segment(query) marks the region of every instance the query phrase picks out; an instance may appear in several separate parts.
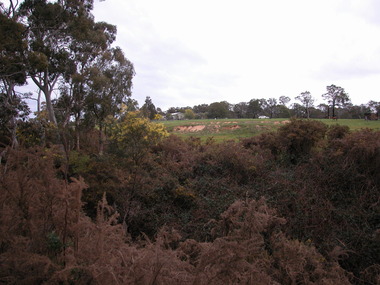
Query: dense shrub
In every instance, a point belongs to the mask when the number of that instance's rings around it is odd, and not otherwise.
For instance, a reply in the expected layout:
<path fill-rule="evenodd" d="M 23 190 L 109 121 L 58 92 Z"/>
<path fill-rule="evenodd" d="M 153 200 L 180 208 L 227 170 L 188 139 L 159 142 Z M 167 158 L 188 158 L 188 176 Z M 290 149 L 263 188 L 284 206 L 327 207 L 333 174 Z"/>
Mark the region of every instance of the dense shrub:
<path fill-rule="evenodd" d="M 326 125 L 320 122 L 312 120 L 298 120 L 292 119 L 291 122 L 280 127 L 277 132 L 272 132 L 264 133 L 256 137 L 242 140 L 243 145 L 247 148 L 251 148 L 254 146 L 259 146 L 260 148 L 269 150 L 274 157 L 279 162 L 281 161 L 287 164 L 297 164 L 304 161 L 307 161 L 313 149 L 317 147 L 320 142 L 324 139 L 327 129 Z"/>
<path fill-rule="evenodd" d="M 326 134 L 329 142 L 332 143 L 337 139 L 341 139 L 345 137 L 349 132 L 349 128 L 348 126 L 336 124 L 329 127 Z"/>
<path fill-rule="evenodd" d="M 380 220 L 380 205 L 379 201 L 380 193 L 380 133 L 368 130 L 362 130 L 347 135 L 338 140 L 325 151 L 324 155 L 316 160 L 314 169 L 313 180 L 317 183 L 320 190 L 319 195 L 327 198 L 334 207 L 332 219 L 335 230 L 331 233 L 331 239 L 336 238 L 343 241 L 350 252 L 346 261 L 342 262 L 348 270 L 360 272 L 369 266 L 380 263 L 380 245 L 375 239 Z M 314 179 L 317 172 L 318 179 Z"/>
<path fill-rule="evenodd" d="M 349 284 L 344 272 L 335 261 L 326 261 L 313 246 L 287 238 L 280 230 L 286 221 L 277 216 L 275 211 L 267 207 L 264 200 L 257 201 L 251 200 L 234 202 L 218 219 L 209 222 L 215 241 L 202 243 L 189 239 L 183 240 L 178 232 L 165 226 L 159 230 L 153 241 L 146 236 L 142 240 L 133 242 L 125 233 L 125 228 L 117 222 L 118 214 L 108 204 L 104 195 L 98 204 L 96 217 L 93 221 L 84 215 L 82 210 L 81 193 L 86 186 L 82 180 L 73 179 L 70 183 L 57 178 L 52 155 L 45 150 L 30 150 L 26 152 L 12 152 L 8 154 L 6 163 L 0 166 L 0 263 L 0 282 L 10 284 L 204 284 L 236 283 L 287 284 L 303 283 Z"/>
<path fill-rule="evenodd" d="M 145 145 L 144 155 L 138 161 L 115 150 L 113 145 L 101 156 L 82 151 L 69 152 L 67 156 L 60 149 L 48 148 L 4 152 L 1 162 L 1 201 L 0 257 L 4 265 L 1 280 L 15 284 L 24 279 L 33 282 L 113 283 L 168 284 L 212 284 L 261 281 L 268 284 L 325 284 L 334 283 L 376 284 L 379 277 L 379 174 L 379 132 L 365 130 L 349 133 L 346 128 L 338 125 L 329 128 L 306 121 L 299 123 L 295 120 L 278 133 L 270 133 L 238 142 L 216 143 L 212 140 L 205 142 L 195 138 L 184 140 L 172 135 L 151 145 Z M 292 161 L 290 154 L 299 147 L 300 152 Z M 15 252 L 21 257 L 12 257 L 11 253 Z M 82 201 L 77 199 L 83 190 Z"/>
<path fill-rule="evenodd" d="M 327 130 L 327 126 L 319 121 L 309 120 L 292 120 L 291 123 L 281 126 L 278 130 L 277 139 L 279 140 L 280 144 L 284 151 L 285 157 L 288 160 L 292 163 L 295 164 L 299 162 L 303 159 L 308 157 L 311 151 L 324 137 Z"/>

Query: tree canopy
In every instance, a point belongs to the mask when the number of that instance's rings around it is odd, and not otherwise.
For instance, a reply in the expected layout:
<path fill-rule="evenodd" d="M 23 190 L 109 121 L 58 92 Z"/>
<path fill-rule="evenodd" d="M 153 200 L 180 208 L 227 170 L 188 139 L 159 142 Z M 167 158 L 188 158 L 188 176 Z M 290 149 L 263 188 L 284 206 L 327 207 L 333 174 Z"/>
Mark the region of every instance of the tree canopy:
<path fill-rule="evenodd" d="M 102 126 L 106 117 L 110 115 L 114 115 L 119 111 L 122 104 L 128 103 L 132 88 L 132 79 L 135 73 L 133 65 L 125 56 L 121 48 L 111 46 L 116 38 L 116 26 L 103 22 L 95 22 L 94 17 L 91 13 L 93 6 L 93 0 L 50 1 L 46 0 L 25 0 L 19 3 L 11 1 L 8 6 L 1 3 L 0 24 L 0 31 L 3 36 L 0 41 L 0 67 L 1 92 L 7 96 L 2 102 L 10 111 L 12 105 L 15 110 L 21 106 L 18 102 L 22 99 L 14 90 L 14 86 L 26 84 L 29 77 L 45 98 L 45 108 L 47 116 L 47 120 L 59 130 L 61 136 L 66 136 L 68 123 L 74 118 L 78 149 L 79 147 L 79 133 L 81 125 L 84 120 L 99 125 L 102 133 Z M 8 121 L 15 120 L 16 116 Z"/>
<path fill-rule="evenodd" d="M 327 100 L 329 105 L 332 109 L 332 117 L 336 117 L 335 110 L 337 106 L 342 106 L 350 101 L 349 95 L 345 92 L 344 88 L 332 84 L 332 85 L 326 87 L 327 91 L 327 93 L 323 94 L 323 98 Z"/>

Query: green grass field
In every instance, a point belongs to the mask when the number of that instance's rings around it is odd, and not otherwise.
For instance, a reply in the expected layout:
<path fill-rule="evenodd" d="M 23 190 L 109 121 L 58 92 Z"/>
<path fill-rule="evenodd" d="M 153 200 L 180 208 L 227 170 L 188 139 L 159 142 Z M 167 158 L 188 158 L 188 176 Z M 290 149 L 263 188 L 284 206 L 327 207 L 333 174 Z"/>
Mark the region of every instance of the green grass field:
<path fill-rule="evenodd" d="M 194 137 L 198 137 L 205 140 L 211 137 L 218 142 L 229 140 L 237 140 L 243 138 L 251 137 L 262 133 L 275 130 L 279 127 L 289 122 L 289 119 L 216 119 L 218 120 L 210 119 L 206 120 L 184 120 L 162 121 L 162 122 L 170 133 L 175 134 L 183 138 Z M 368 128 L 376 130 L 380 130 L 380 121 L 368 121 L 356 119 L 340 119 L 337 121 L 326 119 L 319 119 L 317 120 L 329 125 L 334 125 L 336 124 L 349 126 L 352 131 L 355 131 L 364 128 Z"/>

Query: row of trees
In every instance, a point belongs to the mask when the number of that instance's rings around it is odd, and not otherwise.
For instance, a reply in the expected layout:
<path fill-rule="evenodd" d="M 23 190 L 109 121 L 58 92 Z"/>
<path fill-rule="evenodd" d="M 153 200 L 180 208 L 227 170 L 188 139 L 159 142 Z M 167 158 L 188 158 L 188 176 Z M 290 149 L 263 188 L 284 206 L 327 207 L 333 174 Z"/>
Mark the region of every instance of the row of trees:
<path fill-rule="evenodd" d="M 336 117 L 362 119 L 366 117 L 369 118 L 372 113 L 377 117 L 380 109 L 380 102 L 371 101 L 364 105 L 357 106 L 352 104 L 349 97 L 344 88 L 334 85 L 326 86 L 327 92 L 321 96 L 327 102 L 314 106 L 315 99 L 309 91 L 302 92 L 294 98 L 297 102 L 289 105 L 291 98 L 287 96 L 282 96 L 278 98 L 260 99 L 253 99 L 248 102 L 241 102 L 237 104 L 231 104 L 225 101 L 199 105 L 192 107 L 172 107 L 167 110 L 166 117 L 170 118 L 172 113 L 179 112 L 184 113 L 184 117 L 188 119 L 201 118 L 257 118 L 260 116 L 266 116 L 270 118 L 285 118 L 289 117 L 308 118 L 323 118 Z"/>

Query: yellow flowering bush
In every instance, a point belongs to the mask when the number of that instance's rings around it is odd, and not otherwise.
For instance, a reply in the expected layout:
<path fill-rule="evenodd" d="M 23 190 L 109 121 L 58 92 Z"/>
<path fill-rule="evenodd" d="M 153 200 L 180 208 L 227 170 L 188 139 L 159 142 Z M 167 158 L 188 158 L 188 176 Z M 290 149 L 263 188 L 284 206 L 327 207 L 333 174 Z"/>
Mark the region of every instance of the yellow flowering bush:
<path fill-rule="evenodd" d="M 157 144 L 164 138 L 168 136 L 169 134 L 163 124 L 153 123 L 148 119 L 139 116 L 139 112 L 128 112 L 122 116 L 119 120 L 111 119 L 108 120 L 108 132 L 110 140 L 118 152 L 121 152 L 131 156 L 136 161 L 145 154 L 149 147 Z"/>

